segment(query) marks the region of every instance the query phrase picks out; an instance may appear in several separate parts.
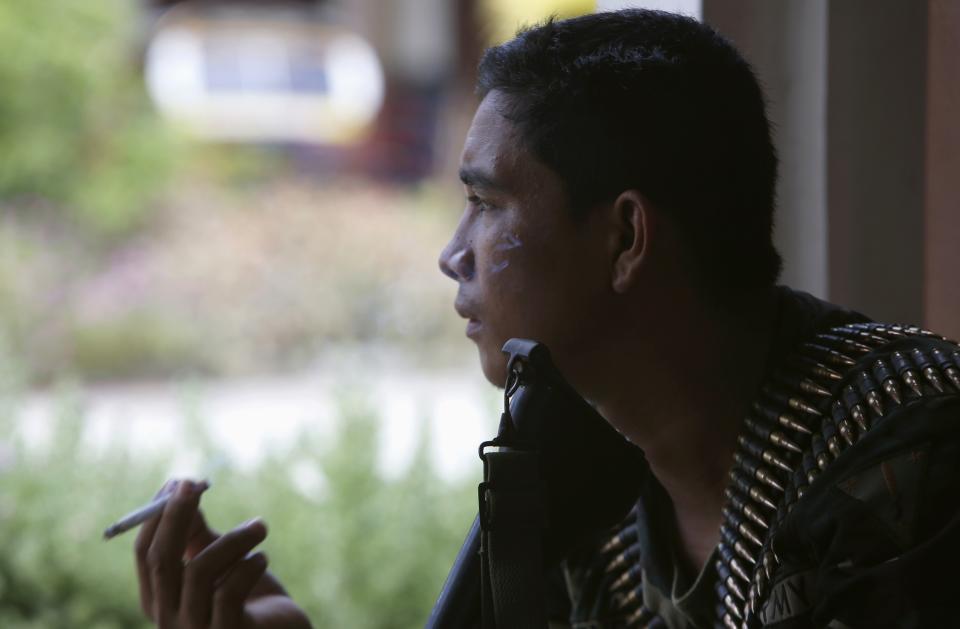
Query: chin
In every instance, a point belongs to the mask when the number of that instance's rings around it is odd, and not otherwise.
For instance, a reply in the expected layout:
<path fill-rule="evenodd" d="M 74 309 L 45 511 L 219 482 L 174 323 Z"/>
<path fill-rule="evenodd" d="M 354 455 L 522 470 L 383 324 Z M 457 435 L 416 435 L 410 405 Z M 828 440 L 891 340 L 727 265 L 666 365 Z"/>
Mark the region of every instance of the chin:
<path fill-rule="evenodd" d="M 501 350 L 502 345 L 495 348 L 487 347 L 478 344 L 478 348 L 481 366 L 484 375 L 489 382 L 495 386 L 502 389 L 505 385 L 506 377 L 507 357 Z"/>

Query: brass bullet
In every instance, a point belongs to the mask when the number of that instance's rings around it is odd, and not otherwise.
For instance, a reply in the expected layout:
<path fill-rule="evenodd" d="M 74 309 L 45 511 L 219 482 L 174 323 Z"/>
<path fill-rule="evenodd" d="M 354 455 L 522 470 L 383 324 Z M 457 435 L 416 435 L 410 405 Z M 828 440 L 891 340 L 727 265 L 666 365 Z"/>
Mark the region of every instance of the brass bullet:
<path fill-rule="evenodd" d="M 863 353 L 867 353 L 872 352 L 873 348 L 861 342 L 855 341 L 848 339 L 844 339 L 844 347 Z"/>
<path fill-rule="evenodd" d="M 746 602 L 746 597 L 739 583 L 730 575 L 725 578 L 723 582 L 731 592 L 732 592 L 742 601 Z"/>
<path fill-rule="evenodd" d="M 617 606 L 618 610 L 622 610 L 640 600 L 641 600 L 641 590 L 638 588 L 629 592 L 621 598 Z"/>
<path fill-rule="evenodd" d="M 798 421 L 791 415 L 787 413 L 779 413 L 776 418 L 780 424 L 792 430 L 808 435 L 812 434 L 809 428 L 805 426 Z"/>
<path fill-rule="evenodd" d="M 859 429 L 865 434 L 869 429 L 865 414 L 859 404 L 855 404 L 850 410 L 852 417 Z"/>
<path fill-rule="evenodd" d="M 734 526 L 736 531 L 745 538 L 758 546 L 763 546 L 762 541 L 760 538 L 740 517 L 725 506 L 723 509 L 723 516 Z"/>
<path fill-rule="evenodd" d="M 873 373 L 877 382 L 880 382 L 883 390 L 897 405 L 902 404 L 902 397 L 901 392 L 895 378 L 895 373 L 884 360 L 878 359 L 873 366 Z"/>
<path fill-rule="evenodd" d="M 759 592 L 755 582 L 750 585 L 748 592 L 748 599 L 747 608 L 752 616 L 757 614 L 757 608 L 759 600 Z"/>
<path fill-rule="evenodd" d="M 919 382 L 916 376 L 912 371 L 908 370 L 901 374 L 901 378 L 911 389 L 917 396 L 923 396 L 922 390 Z"/>
<path fill-rule="evenodd" d="M 799 410 L 816 417 L 820 417 L 821 413 L 815 408 L 799 398 L 791 397 L 788 401 L 789 406 L 795 410 Z"/>
<path fill-rule="evenodd" d="M 933 387 L 940 393 L 945 393 L 943 384 L 935 370 L 932 366 L 928 366 L 922 369 L 923 374 Z"/>
<path fill-rule="evenodd" d="M 879 326 L 873 328 L 876 333 L 883 334 L 893 338 L 903 338 L 907 336 L 902 329 L 894 329 L 895 327 L 899 328 L 899 326 L 893 326 L 879 327 Z"/>
<path fill-rule="evenodd" d="M 641 606 L 627 618 L 626 622 L 629 627 L 638 626 L 642 624 L 646 627 L 646 623 L 652 619 L 654 615 L 652 611 L 643 606 Z"/>
<path fill-rule="evenodd" d="M 884 414 L 884 410 L 878 394 L 876 391 L 869 391 L 866 395 L 866 400 L 868 405 L 877 415 L 882 417 Z"/>
<path fill-rule="evenodd" d="M 762 541 L 758 535 L 744 523 L 740 523 L 737 527 L 737 531 L 746 538 L 758 546 L 762 546 Z"/>
<path fill-rule="evenodd" d="M 872 348 L 856 341 L 831 334 L 819 334 L 815 337 L 825 345 L 832 347 L 838 347 L 845 351 L 852 351 L 864 354 L 872 351 Z"/>
<path fill-rule="evenodd" d="M 799 381 L 799 385 L 802 391 L 819 395 L 826 397 L 831 397 L 830 391 L 807 378 L 803 378 Z"/>
<path fill-rule="evenodd" d="M 890 378 L 883 381 L 882 386 L 884 391 L 889 397 L 893 399 L 895 403 L 899 405 L 902 404 L 902 395 L 896 381 Z"/>
<path fill-rule="evenodd" d="M 840 441 L 835 435 L 827 440 L 827 447 L 829 451 L 835 458 L 839 457 L 842 451 L 842 447 Z M 819 463 L 819 457 L 818 459 L 818 465 Z"/>
<path fill-rule="evenodd" d="M 634 544 L 619 554 L 610 562 L 605 570 L 605 573 L 611 573 L 623 568 L 633 562 L 639 556 L 640 550 L 639 544 Z"/>
<path fill-rule="evenodd" d="M 840 433 L 844 440 L 850 445 L 854 445 L 856 437 L 853 427 L 847 419 L 844 419 L 839 422 L 838 427 Z"/>
<path fill-rule="evenodd" d="M 792 468 L 787 465 L 786 462 L 779 458 L 772 452 L 762 447 L 761 445 L 745 435 L 738 436 L 738 445 L 751 455 L 761 459 L 763 461 L 776 466 L 788 472 L 792 471 Z"/>
<path fill-rule="evenodd" d="M 822 471 L 826 469 L 830 462 L 830 460 L 826 453 L 820 453 L 815 458 L 818 468 Z"/>
<path fill-rule="evenodd" d="M 801 448 L 790 440 L 782 433 L 778 431 L 771 431 L 768 438 L 771 443 L 775 445 L 798 453 L 802 452 Z"/>
<path fill-rule="evenodd" d="M 763 517 L 749 504 L 745 504 L 743 509 L 743 513 L 750 519 L 764 529 L 769 529 L 769 525 Z"/>
<path fill-rule="evenodd" d="M 819 473 L 816 468 L 812 468 L 806 471 L 806 476 L 808 484 L 813 484 L 813 483 L 819 475 Z"/>
<path fill-rule="evenodd" d="M 818 362 L 814 361 L 810 367 L 812 374 L 819 377 L 835 381 L 839 381 L 843 379 L 842 374 Z"/>
<path fill-rule="evenodd" d="M 732 598 L 728 593 L 722 599 L 725 607 L 732 614 L 736 616 L 739 620 L 743 620 L 743 616 L 738 607 Z"/>
<path fill-rule="evenodd" d="M 816 355 L 822 358 L 827 362 L 834 365 L 845 367 L 854 365 L 857 362 L 852 358 L 834 350 L 815 343 L 804 343 L 801 348 L 808 352 Z"/>
<path fill-rule="evenodd" d="M 781 492 L 784 492 L 784 487 L 773 477 L 772 473 L 763 468 L 758 467 L 755 472 L 755 477 L 768 486 Z"/>
<path fill-rule="evenodd" d="M 600 553 L 602 554 L 606 554 L 615 550 L 620 550 L 623 546 L 623 539 L 619 533 L 612 538 L 601 548 Z"/>
<path fill-rule="evenodd" d="M 802 498 L 806 491 L 806 487 L 804 486 L 797 486 L 796 491 L 798 498 Z"/>
<path fill-rule="evenodd" d="M 746 583 L 750 583 L 750 578 L 745 568 L 736 558 L 732 558 L 729 563 L 730 569 L 739 577 Z"/>
<path fill-rule="evenodd" d="M 726 629 L 740 629 L 740 628 L 729 614 L 725 614 L 722 619 L 724 625 Z"/>
<path fill-rule="evenodd" d="M 749 550 L 740 540 L 736 540 L 733 545 L 734 551 L 752 564 L 756 565 L 756 558 Z"/>
<path fill-rule="evenodd" d="M 768 551 L 763 552 L 762 561 L 762 565 L 763 571 L 768 582 L 772 582 L 777 568 L 777 562 L 772 552 Z"/>
<path fill-rule="evenodd" d="M 864 332 L 865 336 L 861 337 L 865 342 L 868 341 L 876 346 L 882 347 L 890 341 L 887 338 L 874 334 L 868 332 Z"/>
<path fill-rule="evenodd" d="M 628 570 L 620 575 L 610 586 L 610 591 L 615 592 L 621 589 L 631 582 L 631 570 Z"/>
<path fill-rule="evenodd" d="M 790 466 L 782 459 L 777 456 L 772 452 L 768 450 L 763 450 L 761 457 L 763 461 L 779 468 L 787 472 L 792 472 L 793 468 Z"/>
<path fill-rule="evenodd" d="M 758 593 L 758 595 L 762 595 L 766 590 L 769 583 L 769 580 L 766 575 L 766 570 L 762 568 L 755 570 L 754 575 L 754 583 L 756 586 Z"/>
<path fill-rule="evenodd" d="M 835 364 L 845 366 L 852 366 L 856 364 L 856 360 L 835 350 L 830 350 L 829 357 Z"/>
<path fill-rule="evenodd" d="M 865 433 L 868 429 L 867 420 L 862 407 L 860 405 L 860 398 L 856 391 L 853 387 L 848 385 L 843 391 L 843 399 L 851 415 L 859 428 Z"/>
<path fill-rule="evenodd" d="M 945 371 L 947 377 L 956 389 L 960 390 L 960 372 L 957 368 L 951 367 L 947 367 Z"/>
<path fill-rule="evenodd" d="M 635 541 L 637 537 L 637 532 L 636 525 L 629 525 L 620 531 L 604 544 L 600 551 L 601 554 L 607 554 L 614 551 L 619 551 Z"/>
<path fill-rule="evenodd" d="M 776 504 L 768 497 L 756 486 L 749 487 L 749 496 L 757 502 L 775 511 L 776 511 Z"/>

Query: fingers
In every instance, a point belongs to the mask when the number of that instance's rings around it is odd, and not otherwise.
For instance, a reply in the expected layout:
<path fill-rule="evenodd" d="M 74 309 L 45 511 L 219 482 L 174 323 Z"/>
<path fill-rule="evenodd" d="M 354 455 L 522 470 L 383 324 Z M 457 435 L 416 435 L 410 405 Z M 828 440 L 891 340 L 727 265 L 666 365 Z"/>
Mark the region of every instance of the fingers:
<path fill-rule="evenodd" d="M 191 560 L 204 549 L 219 538 L 220 534 L 208 527 L 202 512 L 198 510 L 190 527 L 186 551 L 186 559 Z"/>
<path fill-rule="evenodd" d="M 264 554 L 259 552 L 239 562 L 218 587 L 214 596 L 211 629 L 236 629 L 243 626 L 244 606 L 247 597 L 266 570 L 268 560 Z"/>
<path fill-rule="evenodd" d="M 211 617 L 215 603 L 210 603 L 222 595 L 220 591 L 234 578 L 233 574 L 252 558 L 244 558 L 253 548 L 265 539 L 267 532 L 265 524 L 259 519 L 255 519 L 228 532 L 206 547 L 189 562 L 184 570 L 183 579 L 183 598 L 181 602 L 182 616 L 189 626 L 206 627 Z M 243 596 L 248 594 L 250 590 L 245 590 Z M 227 572 L 230 576 L 224 577 Z M 262 570 L 257 578 L 262 575 Z"/>
<path fill-rule="evenodd" d="M 139 588 L 141 608 L 148 618 L 153 618 L 153 598 L 151 581 L 147 555 L 154 538 L 161 517 L 158 515 L 142 525 L 135 540 L 134 548 Z M 155 499 L 174 491 L 177 485 L 177 481 L 168 480 L 161 488 L 154 497 Z"/>
<path fill-rule="evenodd" d="M 153 618 L 160 627 L 166 627 L 175 616 L 179 603 L 182 577 L 183 563 L 189 530 L 197 512 L 200 496 L 207 487 L 205 483 L 196 484 L 190 481 L 184 481 L 179 484 L 170 501 L 163 510 L 152 541 L 147 552 L 147 563 L 153 598 Z"/>

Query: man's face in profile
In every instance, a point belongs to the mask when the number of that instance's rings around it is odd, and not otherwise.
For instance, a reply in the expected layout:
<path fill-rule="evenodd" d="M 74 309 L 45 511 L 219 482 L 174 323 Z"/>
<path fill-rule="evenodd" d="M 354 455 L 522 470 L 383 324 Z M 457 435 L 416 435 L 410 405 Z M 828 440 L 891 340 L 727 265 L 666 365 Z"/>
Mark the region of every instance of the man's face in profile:
<path fill-rule="evenodd" d="M 454 308 L 468 321 L 466 334 L 477 343 L 482 368 L 487 379 L 500 387 L 504 384 L 506 361 L 500 347 L 511 337 L 528 338 L 546 343 L 561 369 L 572 370 L 589 341 L 604 327 L 602 308 L 610 302 L 610 273 L 602 214 L 594 213 L 582 220 L 575 220 L 569 209 L 565 190 L 557 174 L 534 157 L 523 144 L 519 130 L 500 113 L 507 97 L 494 90 L 486 96 L 477 110 L 465 142 L 460 169 L 467 201 L 461 221 L 439 259 L 441 270 L 460 284 Z"/>

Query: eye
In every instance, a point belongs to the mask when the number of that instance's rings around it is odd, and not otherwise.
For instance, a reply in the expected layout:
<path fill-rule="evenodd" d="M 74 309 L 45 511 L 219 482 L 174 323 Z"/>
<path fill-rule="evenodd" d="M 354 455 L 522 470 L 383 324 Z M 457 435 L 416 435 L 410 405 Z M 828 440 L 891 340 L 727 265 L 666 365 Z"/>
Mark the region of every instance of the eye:
<path fill-rule="evenodd" d="M 476 207 L 479 212 L 484 212 L 493 208 L 486 202 L 477 196 L 475 195 L 469 195 L 467 198 L 468 203 L 473 206 Z"/>

